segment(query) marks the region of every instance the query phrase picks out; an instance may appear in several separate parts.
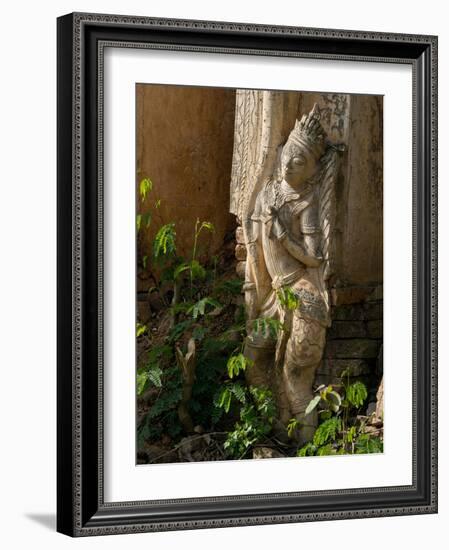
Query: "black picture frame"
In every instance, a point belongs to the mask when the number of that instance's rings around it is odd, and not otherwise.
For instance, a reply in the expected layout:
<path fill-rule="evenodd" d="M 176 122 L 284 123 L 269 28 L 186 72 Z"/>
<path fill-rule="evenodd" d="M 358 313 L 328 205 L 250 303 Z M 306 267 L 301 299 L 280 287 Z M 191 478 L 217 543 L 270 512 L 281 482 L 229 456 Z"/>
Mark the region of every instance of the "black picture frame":
<path fill-rule="evenodd" d="M 80 536 L 277 523 L 428 513 L 437 512 L 437 52 L 437 37 L 431 36 L 304 28 L 77 13 L 57 18 L 58 140 L 58 222 L 58 280 L 57 289 L 58 311 L 58 402 L 57 531 L 72 536 Z M 191 51 L 222 51 L 225 55 L 240 54 L 310 57 L 314 58 L 403 63 L 412 65 L 413 75 L 413 224 L 413 396 L 413 483 L 409 486 L 381 487 L 296 493 L 246 495 L 160 501 L 105 503 L 103 498 L 102 319 L 102 110 L 102 48 L 105 43 L 126 47 L 134 45 Z"/>

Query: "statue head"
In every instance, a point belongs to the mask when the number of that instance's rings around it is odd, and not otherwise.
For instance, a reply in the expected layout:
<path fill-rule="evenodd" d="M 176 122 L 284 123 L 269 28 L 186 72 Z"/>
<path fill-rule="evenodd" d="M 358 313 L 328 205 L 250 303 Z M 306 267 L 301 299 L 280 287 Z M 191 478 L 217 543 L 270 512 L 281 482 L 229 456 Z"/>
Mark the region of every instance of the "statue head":
<path fill-rule="evenodd" d="M 318 163 L 325 150 L 325 133 L 320 122 L 320 113 L 316 103 L 308 115 L 303 115 L 300 121 L 296 121 L 295 126 L 282 150 L 281 159 L 281 171 L 283 179 L 294 188 L 299 188 L 314 175 L 318 167 Z"/>

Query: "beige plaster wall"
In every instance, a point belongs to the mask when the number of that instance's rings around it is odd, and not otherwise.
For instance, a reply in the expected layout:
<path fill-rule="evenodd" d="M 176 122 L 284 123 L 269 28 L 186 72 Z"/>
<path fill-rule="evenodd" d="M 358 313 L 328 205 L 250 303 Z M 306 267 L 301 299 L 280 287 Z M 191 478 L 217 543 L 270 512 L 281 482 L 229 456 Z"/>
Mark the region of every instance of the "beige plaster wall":
<path fill-rule="evenodd" d="M 343 168 L 343 184 L 339 196 L 339 229 L 341 236 L 340 247 L 340 263 L 338 267 L 339 277 L 345 282 L 356 284 L 367 284 L 383 282 L 383 114 L 383 98 L 379 96 L 351 96 L 349 136 L 346 162 Z"/>
<path fill-rule="evenodd" d="M 136 119 L 137 137 L 137 185 L 142 178 L 149 177 L 155 186 L 144 206 L 138 203 L 138 212 L 144 213 L 152 208 L 154 215 L 151 230 L 143 230 L 139 238 L 139 255 L 148 255 L 155 230 L 165 223 L 175 222 L 179 254 L 187 255 L 192 247 L 194 225 L 198 216 L 203 221 L 211 221 L 215 226 L 214 235 L 202 235 L 202 246 L 211 254 L 216 253 L 222 244 L 224 235 L 235 227 L 235 219 L 228 213 L 230 176 L 232 161 L 235 101 L 235 91 L 230 89 L 205 88 L 159 85 L 139 84 L 136 88 L 137 100 Z M 155 199 L 161 199 L 160 207 L 154 210 Z"/>

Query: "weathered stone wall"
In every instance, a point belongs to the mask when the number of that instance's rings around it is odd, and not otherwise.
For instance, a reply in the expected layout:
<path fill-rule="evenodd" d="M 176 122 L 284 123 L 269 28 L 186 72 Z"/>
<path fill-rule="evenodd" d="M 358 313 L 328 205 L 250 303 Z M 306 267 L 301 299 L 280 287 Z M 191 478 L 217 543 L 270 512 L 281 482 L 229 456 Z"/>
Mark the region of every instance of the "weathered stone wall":
<path fill-rule="evenodd" d="M 334 383 L 344 371 L 351 377 L 358 377 L 365 378 L 369 387 L 376 389 L 382 375 L 383 366 L 382 360 L 383 324 L 383 301 L 382 286 L 362 287 L 334 289 L 332 293 L 332 325 L 327 334 L 327 341 L 322 363 L 318 369 L 316 383 Z"/>
<path fill-rule="evenodd" d="M 316 101 L 322 111 L 322 123 L 331 141 L 344 144 L 346 148 L 341 164 L 340 177 L 336 187 L 337 211 L 336 227 L 333 237 L 336 241 L 334 276 L 335 284 L 339 286 L 367 286 L 379 284 L 383 281 L 383 100 L 382 96 L 314 93 L 301 93 L 298 105 L 298 118 L 310 111 Z"/>
<path fill-rule="evenodd" d="M 209 254 L 215 254 L 222 246 L 224 235 L 235 226 L 234 218 L 228 213 L 229 197 L 229 185 L 232 161 L 235 102 L 235 90 L 229 89 L 140 84 L 136 88 L 137 185 L 142 178 L 149 177 L 155 186 L 144 206 L 138 203 L 138 212 L 143 214 L 152 209 L 153 221 L 149 230 L 143 228 L 139 237 L 139 256 L 150 255 L 151 243 L 156 229 L 165 223 L 176 222 L 178 252 L 182 255 L 188 254 L 192 248 L 195 219 L 214 222 L 215 233 L 202 235 L 202 244 Z M 153 203 L 160 198 L 160 207 L 156 210 Z"/>
<path fill-rule="evenodd" d="M 317 383 L 333 383 L 344 370 L 353 376 L 365 378 L 369 387 L 376 387 L 382 375 L 383 308 L 382 295 L 383 271 L 383 100 L 382 96 L 326 94 L 303 94 L 299 104 L 299 115 L 310 110 L 314 102 L 318 103 L 323 113 L 323 124 L 332 141 L 344 143 L 346 147 L 336 188 L 337 212 L 335 233 L 334 275 L 331 280 L 332 325 L 327 334 L 327 342 L 322 363 L 317 373 Z"/>
<path fill-rule="evenodd" d="M 339 208 L 337 229 L 340 236 L 337 272 L 341 284 L 350 285 L 368 285 L 383 282 L 383 100 L 382 96 L 355 95 L 351 97 L 349 137 L 346 162 L 343 168 L 343 184 L 337 197 Z"/>

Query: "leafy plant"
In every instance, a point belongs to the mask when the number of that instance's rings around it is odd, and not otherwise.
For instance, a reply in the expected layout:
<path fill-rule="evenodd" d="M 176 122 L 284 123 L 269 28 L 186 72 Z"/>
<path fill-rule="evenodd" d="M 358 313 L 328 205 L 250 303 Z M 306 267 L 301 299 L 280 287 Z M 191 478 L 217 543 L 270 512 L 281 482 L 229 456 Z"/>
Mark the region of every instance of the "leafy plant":
<path fill-rule="evenodd" d="M 339 392 L 331 385 L 322 385 L 316 390 L 317 394 L 309 403 L 305 412 L 306 416 L 319 407 L 320 423 L 314 434 L 313 440 L 298 450 L 297 456 L 311 456 L 316 455 L 373 453 L 382 452 L 383 448 L 382 439 L 377 435 L 365 432 L 366 422 L 358 413 L 360 409 L 364 404 L 368 395 L 367 388 L 361 381 L 350 382 L 342 382 Z"/>
<path fill-rule="evenodd" d="M 350 385 L 346 389 L 346 398 L 352 406 L 358 407 L 362 406 L 368 395 L 366 387 L 362 382 L 357 381 Z"/>
<path fill-rule="evenodd" d="M 162 388 L 162 378 L 163 372 L 161 367 L 165 359 L 169 358 L 172 352 L 170 347 L 164 345 L 162 346 L 156 346 L 147 354 L 147 361 L 144 367 L 138 369 L 137 376 L 137 391 L 138 395 L 142 395 L 149 385 L 152 385 L 159 388 Z"/>
<path fill-rule="evenodd" d="M 202 233 L 215 231 L 211 222 L 197 220 L 194 229 L 192 252 L 188 261 L 177 255 L 175 223 L 169 223 L 159 227 L 152 246 L 152 256 L 159 264 L 158 278 L 152 290 L 161 293 L 162 298 L 166 300 L 161 290 L 167 295 L 167 288 L 172 288 L 171 303 L 165 301 L 166 311 L 170 312 L 172 321 L 163 347 L 165 353 L 149 356 L 146 365 L 137 371 L 138 396 L 150 390 L 150 408 L 139 428 L 140 445 L 146 438 L 161 436 L 164 432 L 177 437 L 181 435 L 177 418 L 177 408 L 181 399 L 182 381 L 177 370 L 173 370 L 176 346 L 182 349 L 188 339 L 193 338 L 196 343 L 197 360 L 195 381 L 187 408 L 195 424 L 212 428 L 224 412 L 210 396 L 219 396 L 224 407 L 230 399 L 241 400 L 244 396 L 243 386 L 237 381 L 225 388 L 229 393 L 221 393 L 228 368 L 227 364 L 230 358 L 239 356 L 235 337 L 243 338 L 239 327 L 222 327 L 219 334 L 210 335 L 211 330 L 216 332 L 214 320 L 229 308 L 233 320 L 235 306 L 229 296 L 241 291 L 241 281 L 216 281 L 217 257 L 211 265 L 201 263 L 198 257 L 199 244 Z M 234 359 L 233 368 L 236 376 L 242 369 L 241 359 Z M 190 294 L 181 292 L 187 278 L 190 282 Z M 149 192 L 148 186 L 143 185 L 141 197 Z M 145 220 L 142 216 L 139 221 L 142 227 Z M 222 304 L 220 295 L 226 300 Z M 198 282 L 193 289 L 193 282 Z"/>
<path fill-rule="evenodd" d="M 160 259 L 158 258 L 174 255 L 176 251 L 176 237 L 175 224 L 173 223 L 163 225 L 156 234 L 153 245 L 153 255 L 154 259 Z"/>
<path fill-rule="evenodd" d="M 159 388 L 162 387 L 162 383 L 161 379 L 162 371 L 158 365 L 152 365 L 146 369 L 140 370 L 137 374 L 137 394 L 140 395 L 144 392 L 148 382 L 151 382 L 154 386 Z"/>
<path fill-rule="evenodd" d="M 148 178 L 144 178 L 140 181 L 139 186 L 139 191 L 140 197 L 142 202 L 145 202 L 148 193 L 152 190 L 153 186 L 153 185 L 152 181 Z"/>
<path fill-rule="evenodd" d="M 243 281 L 240 279 L 231 279 L 222 282 L 216 286 L 216 291 L 219 293 L 229 294 L 232 296 L 237 296 L 242 293 Z"/>
<path fill-rule="evenodd" d="M 203 230 L 206 230 L 212 232 L 215 230 L 214 226 L 211 222 L 205 221 L 200 222 L 199 218 L 197 218 L 195 226 L 194 235 L 194 243 L 193 245 L 191 261 L 189 265 L 190 267 L 190 288 L 192 293 L 193 287 L 193 280 L 199 273 L 204 274 L 204 270 L 197 260 L 196 255 L 197 255 L 198 241 L 200 235 Z"/>
<path fill-rule="evenodd" d="M 287 428 L 287 433 L 288 437 L 293 438 L 296 432 L 299 428 L 300 426 L 300 422 L 295 418 L 291 418 L 288 423 Z"/>
<path fill-rule="evenodd" d="M 299 298 L 295 292 L 289 287 L 285 287 L 278 290 L 276 294 L 281 305 L 285 307 L 289 310 L 295 310 L 299 306 L 300 302 Z"/>
<path fill-rule="evenodd" d="M 231 457 L 241 459 L 252 448 L 254 444 L 268 436 L 271 431 L 274 418 L 276 413 L 276 409 L 271 391 L 265 388 L 247 387 L 240 383 L 231 382 L 224 385 L 214 401 L 218 409 L 223 409 L 226 413 L 230 412 L 232 402 L 234 401 L 240 406 L 239 421 L 235 423 L 234 429 L 228 432 L 224 447 Z"/>
<path fill-rule="evenodd" d="M 220 308 L 221 304 L 213 298 L 206 296 L 198 301 L 190 307 L 187 311 L 187 313 L 192 313 L 193 319 L 197 319 L 200 315 L 202 316 L 206 314 L 206 307 L 208 306 L 214 308 L 212 309 Z"/>
<path fill-rule="evenodd" d="M 247 366 L 252 366 L 253 361 L 246 357 L 245 357 L 243 353 L 240 353 L 236 355 L 232 355 L 228 360 L 227 365 L 227 370 L 229 378 L 233 378 L 237 376 L 242 372 L 245 371 Z"/>
<path fill-rule="evenodd" d="M 253 329 L 255 333 L 260 333 L 265 337 L 269 336 L 275 339 L 283 328 L 283 324 L 278 320 L 274 318 L 268 317 L 266 318 L 258 318 L 253 321 Z"/>
<path fill-rule="evenodd" d="M 147 332 L 148 329 L 146 325 L 145 324 L 137 323 L 136 326 L 136 337 L 138 338 Z"/>

